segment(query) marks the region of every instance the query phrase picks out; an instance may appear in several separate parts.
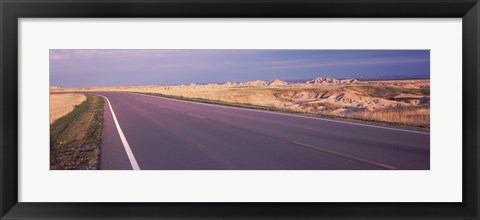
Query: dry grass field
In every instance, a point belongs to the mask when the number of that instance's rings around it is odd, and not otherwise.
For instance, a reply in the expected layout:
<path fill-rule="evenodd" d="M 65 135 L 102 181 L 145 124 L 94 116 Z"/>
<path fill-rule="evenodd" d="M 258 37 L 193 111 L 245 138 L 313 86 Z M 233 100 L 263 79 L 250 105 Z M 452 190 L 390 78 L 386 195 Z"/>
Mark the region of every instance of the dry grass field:
<path fill-rule="evenodd" d="M 59 89 L 58 91 L 66 92 L 71 91 L 120 91 L 145 93 L 204 102 L 232 105 L 236 106 L 302 113 L 303 114 L 321 115 L 387 123 L 398 125 L 418 127 L 429 129 L 430 123 L 430 80 L 407 80 L 375 81 L 339 80 L 321 77 L 302 83 L 287 83 L 280 80 L 275 80 L 270 82 L 257 80 L 252 82 L 213 84 L 197 84 L 166 86 L 126 86 L 83 88 Z"/>
<path fill-rule="evenodd" d="M 52 94 L 51 92 L 50 97 L 50 125 L 58 119 L 73 111 L 73 110 L 75 106 L 80 104 L 86 100 L 86 96 L 82 94 Z"/>

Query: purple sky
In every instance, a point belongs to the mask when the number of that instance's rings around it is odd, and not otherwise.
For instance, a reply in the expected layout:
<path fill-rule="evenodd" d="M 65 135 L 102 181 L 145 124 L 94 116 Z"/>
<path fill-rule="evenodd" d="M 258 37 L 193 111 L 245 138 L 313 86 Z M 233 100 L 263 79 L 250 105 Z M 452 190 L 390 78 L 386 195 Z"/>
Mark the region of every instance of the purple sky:
<path fill-rule="evenodd" d="M 430 50 L 424 50 L 50 50 L 50 80 L 51 86 L 67 87 L 80 87 L 126 85 L 157 85 L 199 83 L 220 82 L 230 81 L 235 82 L 255 80 L 267 80 L 280 79 L 285 80 L 308 79 L 319 77 L 331 77 L 340 78 L 353 77 L 358 78 L 389 77 L 393 76 L 404 77 L 415 75 L 430 76 Z"/>

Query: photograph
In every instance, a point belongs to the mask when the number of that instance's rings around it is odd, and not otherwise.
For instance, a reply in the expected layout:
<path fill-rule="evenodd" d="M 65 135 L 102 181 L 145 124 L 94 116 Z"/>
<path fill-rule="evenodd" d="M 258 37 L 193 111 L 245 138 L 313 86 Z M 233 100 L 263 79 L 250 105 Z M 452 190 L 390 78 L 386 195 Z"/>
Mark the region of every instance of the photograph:
<path fill-rule="evenodd" d="M 1 60 L 0 133 L 1 219 L 276 219 L 287 220 L 376 219 L 429 220 L 450 218 L 480 220 L 479 160 L 480 154 L 480 0 L 418 0 L 404 1 L 386 0 L 364 1 L 336 0 L 208 1 L 125 0 L 119 1 L 66 0 L 24 0 L 17 2 L 8 0 L 0 7 L 2 38 Z"/>
<path fill-rule="evenodd" d="M 430 170 L 430 50 L 381 50 L 365 49 L 359 50 L 283 49 L 49 49 L 50 141 L 50 170 Z"/>

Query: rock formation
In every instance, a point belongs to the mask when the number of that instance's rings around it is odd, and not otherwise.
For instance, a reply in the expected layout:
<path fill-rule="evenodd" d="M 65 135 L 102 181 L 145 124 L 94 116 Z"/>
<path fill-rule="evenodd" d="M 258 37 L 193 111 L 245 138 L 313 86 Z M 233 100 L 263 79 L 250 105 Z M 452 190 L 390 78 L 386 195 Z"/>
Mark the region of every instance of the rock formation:
<path fill-rule="evenodd" d="M 267 85 L 270 86 L 281 86 L 288 85 L 288 83 L 284 81 L 276 79 L 272 81 Z"/>
<path fill-rule="evenodd" d="M 243 82 L 239 83 L 239 86 L 267 86 L 269 83 L 267 81 L 259 80 L 254 80 L 256 81 L 251 81 Z"/>
<path fill-rule="evenodd" d="M 345 84 L 358 82 L 358 80 L 353 78 L 346 79 L 342 80 L 340 80 L 333 78 L 328 78 L 318 77 L 314 79 L 306 82 L 306 84 Z"/>

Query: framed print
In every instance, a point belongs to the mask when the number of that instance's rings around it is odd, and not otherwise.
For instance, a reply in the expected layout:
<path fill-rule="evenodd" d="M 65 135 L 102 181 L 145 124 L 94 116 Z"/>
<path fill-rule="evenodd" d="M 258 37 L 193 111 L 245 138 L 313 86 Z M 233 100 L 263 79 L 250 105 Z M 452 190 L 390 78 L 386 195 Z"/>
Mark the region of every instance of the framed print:
<path fill-rule="evenodd" d="M 386 219 L 478 219 L 478 187 L 479 5 L 477 1 L 284 1 L 121 1 L 8 1 L 2 1 L 1 80 L 1 219 L 37 218 L 41 219 L 152 218 L 341 219 L 379 218 Z"/>

